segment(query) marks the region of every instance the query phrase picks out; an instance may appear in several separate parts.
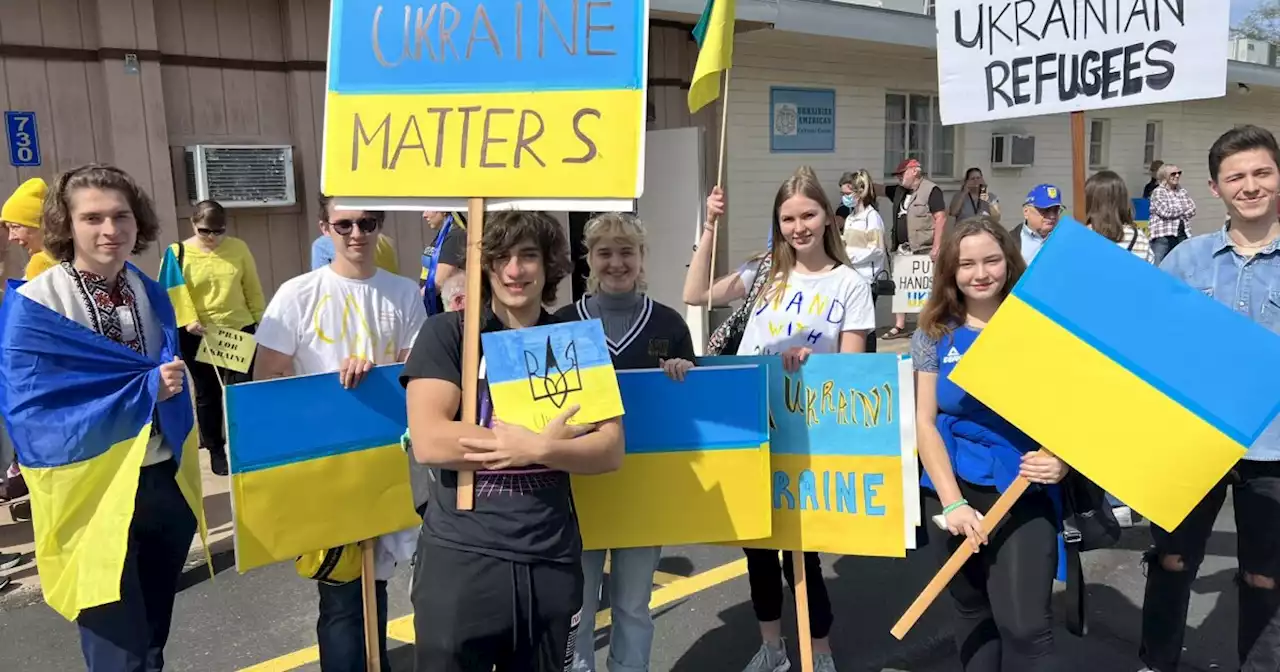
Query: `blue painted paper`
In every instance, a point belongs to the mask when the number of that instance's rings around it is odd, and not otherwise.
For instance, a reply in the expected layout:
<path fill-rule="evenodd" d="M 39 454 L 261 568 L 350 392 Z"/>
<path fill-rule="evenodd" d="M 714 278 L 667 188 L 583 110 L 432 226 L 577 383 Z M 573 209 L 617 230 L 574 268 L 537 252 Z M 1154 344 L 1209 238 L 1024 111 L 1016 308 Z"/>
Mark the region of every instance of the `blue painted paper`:
<path fill-rule="evenodd" d="M 767 368 L 734 362 L 740 366 L 699 366 L 690 371 L 683 382 L 672 381 L 661 369 L 617 371 L 618 384 L 627 413 L 624 425 L 627 454 L 666 453 L 711 450 L 755 448 L 769 441 L 766 384 Z"/>
<path fill-rule="evenodd" d="M 527 380 L 547 373 L 549 360 L 553 369 L 559 367 L 564 374 L 574 367 L 581 370 L 612 365 L 602 324 L 599 320 L 587 320 L 520 329 L 485 333 L 481 334 L 486 369 L 485 376 L 491 387 L 503 383 Z"/>
<path fill-rule="evenodd" d="M 440 2 L 386 4 L 376 0 L 333 0 L 331 14 L 329 90 L 349 94 L 403 93 L 467 93 L 642 88 L 644 69 L 642 43 L 647 25 L 646 0 L 456 0 Z"/>

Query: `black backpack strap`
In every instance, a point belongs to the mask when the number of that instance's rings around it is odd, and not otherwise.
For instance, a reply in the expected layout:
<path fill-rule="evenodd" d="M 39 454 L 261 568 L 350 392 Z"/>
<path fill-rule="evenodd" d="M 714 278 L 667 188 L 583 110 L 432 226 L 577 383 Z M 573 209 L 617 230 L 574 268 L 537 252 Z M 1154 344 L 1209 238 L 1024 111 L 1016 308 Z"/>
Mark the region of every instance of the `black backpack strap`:
<path fill-rule="evenodd" d="M 1136 244 L 1138 233 L 1138 231 L 1135 227 L 1133 230 L 1133 235 L 1127 247 L 1127 251 L 1132 252 Z"/>
<path fill-rule="evenodd" d="M 179 266 L 179 270 L 184 270 L 185 245 L 182 241 L 177 242 L 178 250 L 177 258 Z"/>
<path fill-rule="evenodd" d="M 1067 575 L 1066 590 L 1064 596 L 1065 625 L 1068 632 L 1078 637 L 1084 637 L 1087 632 L 1086 589 L 1082 564 L 1078 543 L 1069 541 L 1065 544 L 1066 550 L 1066 567 Z"/>

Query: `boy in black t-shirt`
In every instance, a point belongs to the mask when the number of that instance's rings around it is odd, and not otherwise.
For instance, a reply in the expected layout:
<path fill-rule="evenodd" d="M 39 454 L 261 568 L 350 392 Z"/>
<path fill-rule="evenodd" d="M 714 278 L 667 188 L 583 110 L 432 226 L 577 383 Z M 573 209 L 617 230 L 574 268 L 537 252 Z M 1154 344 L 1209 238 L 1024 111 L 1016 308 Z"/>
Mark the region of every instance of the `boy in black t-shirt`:
<path fill-rule="evenodd" d="M 427 320 L 404 367 L 401 381 L 406 387 L 410 431 L 415 459 L 438 470 L 438 478 L 430 480 L 430 496 L 418 549 L 412 598 L 415 614 L 415 670 L 423 672 L 559 672 L 571 666 L 574 647 L 571 637 L 581 617 L 581 540 L 572 503 L 569 473 L 595 474 L 620 468 L 624 450 L 620 418 L 589 427 L 566 426 L 577 407 L 570 408 L 540 433 L 494 420 L 481 358 L 478 407 L 481 426 L 461 423 L 462 312 L 450 312 Z M 571 269 L 566 236 L 558 223 L 544 213 L 512 212 L 493 214 L 485 226 L 482 244 L 484 283 L 481 332 L 548 324 L 558 321 L 541 307 L 554 300 L 557 286 Z M 458 470 L 476 470 L 474 511 L 458 511 L 456 506 Z"/>

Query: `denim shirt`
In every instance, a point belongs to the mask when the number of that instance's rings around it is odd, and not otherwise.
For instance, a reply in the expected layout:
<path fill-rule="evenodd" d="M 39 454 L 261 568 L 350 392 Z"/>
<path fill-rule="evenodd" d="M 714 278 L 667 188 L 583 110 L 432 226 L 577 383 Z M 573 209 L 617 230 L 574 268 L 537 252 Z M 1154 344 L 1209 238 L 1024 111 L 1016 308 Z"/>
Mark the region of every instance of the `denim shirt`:
<path fill-rule="evenodd" d="M 1280 334 L 1280 241 L 1274 241 L 1249 259 L 1235 253 L 1225 227 L 1218 231 L 1190 238 L 1175 247 L 1160 264 L 1161 269 L 1275 333 Z M 1264 431 L 1250 448 L 1244 459 L 1258 461 L 1280 461 L 1280 418 L 1276 419 Z"/>

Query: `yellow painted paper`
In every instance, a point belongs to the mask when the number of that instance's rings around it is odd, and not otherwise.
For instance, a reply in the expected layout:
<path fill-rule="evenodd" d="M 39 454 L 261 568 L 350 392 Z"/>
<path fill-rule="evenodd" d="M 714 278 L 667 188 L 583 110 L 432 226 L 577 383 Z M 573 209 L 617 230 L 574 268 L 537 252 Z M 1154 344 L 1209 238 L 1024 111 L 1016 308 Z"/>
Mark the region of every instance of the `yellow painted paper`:
<path fill-rule="evenodd" d="M 256 345 L 252 335 L 241 331 L 215 327 L 205 329 L 195 360 L 217 367 L 229 369 L 241 373 L 248 373 L 251 368 Z"/>

